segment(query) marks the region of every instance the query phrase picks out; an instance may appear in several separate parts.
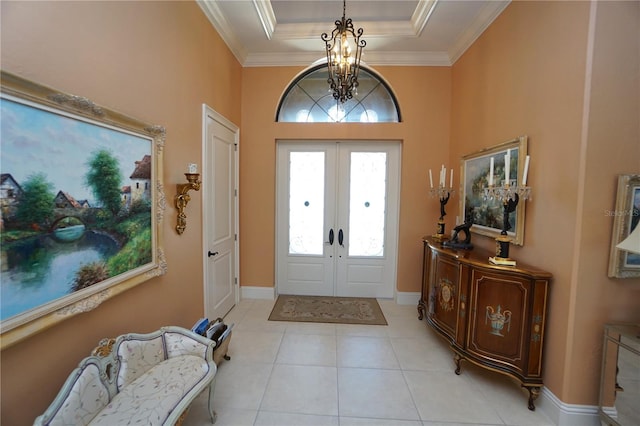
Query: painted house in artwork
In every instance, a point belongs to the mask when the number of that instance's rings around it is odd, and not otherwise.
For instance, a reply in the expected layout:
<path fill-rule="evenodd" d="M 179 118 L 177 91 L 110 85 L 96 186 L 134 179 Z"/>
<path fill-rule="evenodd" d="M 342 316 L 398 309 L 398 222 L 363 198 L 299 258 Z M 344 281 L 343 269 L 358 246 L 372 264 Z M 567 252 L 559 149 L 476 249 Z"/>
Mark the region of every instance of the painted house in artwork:
<path fill-rule="evenodd" d="M 16 205 L 20 196 L 22 195 L 22 189 L 12 176 L 12 175 L 8 173 L 4 173 L 0 175 L 0 206 L 4 211 L 4 208 Z"/>
<path fill-rule="evenodd" d="M 63 191 L 59 191 L 54 199 L 54 203 L 56 208 L 83 208 L 82 204 L 69 194 Z"/>
<path fill-rule="evenodd" d="M 0 230 L 4 230 L 4 220 L 13 216 L 18 203 L 18 201 L 23 192 L 23 190 L 11 174 L 5 173 L 0 175 Z"/>
<path fill-rule="evenodd" d="M 131 187 L 132 186 L 128 185 L 127 186 L 123 186 L 121 189 L 121 203 L 123 207 L 127 208 L 130 206 L 131 200 Z"/>
<path fill-rule="evenodd" d="M 135 161 L 135 168 L 130 177 L 131 181 L 130 194 L 130 202 L 138 200 L 151 201 L 151 155 L 146 155 L 139 161 Z"/>

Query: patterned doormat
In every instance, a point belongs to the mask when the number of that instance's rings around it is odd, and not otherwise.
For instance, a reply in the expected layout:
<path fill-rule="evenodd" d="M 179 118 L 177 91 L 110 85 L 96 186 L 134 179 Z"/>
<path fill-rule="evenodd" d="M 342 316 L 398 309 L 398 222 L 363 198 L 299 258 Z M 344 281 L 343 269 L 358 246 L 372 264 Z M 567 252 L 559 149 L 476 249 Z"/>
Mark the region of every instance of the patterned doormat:
<path fill-rule="evenodd" d="M 269 321 L 286 321 L 309 322 L 378 325 L 388 325 L 379 304 L 375 298 L 328 297 L 322 296 L 307 296 L 279 295 L 269 317 Z"/>

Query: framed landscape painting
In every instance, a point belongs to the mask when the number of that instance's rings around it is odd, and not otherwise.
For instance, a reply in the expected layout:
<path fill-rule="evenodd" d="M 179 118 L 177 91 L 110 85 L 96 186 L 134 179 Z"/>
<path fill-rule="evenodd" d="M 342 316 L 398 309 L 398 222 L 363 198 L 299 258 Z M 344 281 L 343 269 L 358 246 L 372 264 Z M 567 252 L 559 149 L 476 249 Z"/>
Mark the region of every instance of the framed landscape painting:
<path fill-rule="evenodd" d="M 162 127 L 149 125 L 97 105 L 85 98 L 59 92 L 2 71 L 0 149 L 0 229 L 1 247 L 0 306 L 1 348 L 5 348 L 71 316 L 91 310 L 107 299 L 166 271 L 161 235 L 165 201 L 162 185 L 162 153 L 166 134 Z"/>
<path fill-rule="evenodd" d="M 473 218 L 473 225 L 470 229 L 471 232 L 495 238 L 499 236 L 503 226 L 504 208 L 502 202 L 494 198 L 486 197 L 484 191 L 489 185 L 490 177 L 491 161 L 493 157 L 494 168 L 493 183 L 501 186 L 506 177 L 505 168 L 505 156 L 508 152 L 510 156 L 509 169 L 509 178 L 511 186 L 522 183 L 525 158 L 527 154 L 527 135 L 517 138 L 489 148 L 464 156 L 461 161 L 462 191 L 460 199 L 460 215 L 466 222 L 467 218 Z M 515 210 L 509 214 L 508 221 L 512 228 L 507 232 L 512 244 L 523 245 L 524 237 L 525 202 L 521 199 Z"/>

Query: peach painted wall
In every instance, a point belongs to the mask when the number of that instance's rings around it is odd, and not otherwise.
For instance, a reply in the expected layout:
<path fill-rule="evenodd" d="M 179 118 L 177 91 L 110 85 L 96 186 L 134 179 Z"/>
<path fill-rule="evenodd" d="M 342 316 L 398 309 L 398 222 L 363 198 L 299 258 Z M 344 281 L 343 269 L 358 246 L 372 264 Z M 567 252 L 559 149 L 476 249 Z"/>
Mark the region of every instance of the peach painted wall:
<path fill-rule="evenodd" d="M 593 23 L 591 29 L 594 38 L 590 71 L 591 75 L 586 91 L 589 101 L 583 139 L 584 154 L 583 195 L 579 240 L 580 256 L 576 259 L 574 341 L 569 358 L 582 361 L 573 363 L 565 380 L 568 386 L 567 400 L 584 401 L 597 401 L 598 393 L 594 387 L 600 383 L 601 341 L 602 324 L 613 321 L 640 322 L 640 279 L 607 279 L 608 259 L 606 249 L 610 244 L 613 228 L 613 216 L 607 213 L 614 210 L 618 174 L 640 174 L 640 2 L 630 2 L 595 2 L 591 11 Z"/>
<path fill-rule="evenodd" d="M 202 163 L 201 154 L 202 103 L 206 103 L 240 126 L 240 88 L 241 68 L 195 2 L 4 2 L 0 4 L 2 36 L 1 60 L 3 69 L 62 91 L 88 97 L 99 104 L 147 122 L 166 126 L 167 133 L 164 155 L 164 181 L 167 204 L 164 225 L 164 246 L 168 270 L 165 276 L 150 280 L 106 302 L 91 312 L 80 314 L 36 336 L 2 351 L 1 400 L 1 423 L 8 425 L 28 425 L 50 404 L 70 372 L 101 338 L 132 331 L 147 332 L 167 324 L 189 327 L 203 314 L 201 196 L 194 195 L 188 207 L 188 228 L 181 237 L 174 230 L 176 213 L 172 203 L 176 184 L 183 181 L 188 162 Z"/>
<path fill-rule="evenodd" d="M 606 277 L 613 218 L 605 216 L 605 210 L 613 210 L 617 174 L 640 172 L 640 149 L 638 47 L 638 3 L 598 2 L 596 8 L 604 11 L 595 15 L 595 49 L 589 44 L 591 7 L 589 2 L 527 2 L 515 1 L 507 8 L 453 67 L 451 160 L 524 134 L 528 134 L 531 159 L 529 183 L 533 188 L 533 200 L 517 208 L 526 208 L 525 245 L 512 248 L 512 257 L 553 272 L 547 319 L 544 376 L 546 387 L 565 403 L 597 405 L 603 323 L 612 320 L 638 321 L 640 317 L 640 280 L 611 280 Z M 477 236 L 476 244 L 493 247 L 493 240 Z"/>
<path fill-rule="evenodd" d="M 447 163 L 448 152 L 451 70 L 447 67 L 383 67 L 375 68 L 387 81 L 396 95 L 401 109 L 403 123 L 356 124 L 346 123 L 275 123 L 275 116 L 279 100 L 284 90 L 302 69 L 289 67 L 243 68 L 241 145 L 240 152 L 240 273 L 242 286 L 274 287 L 275 281 L 275 171 L 276 139 L 326 139 L 402 140 L 401 206 L 400 210 L 397 289 L 406 292 L 419 292 L 422 272 L 422 236 L 435 232 L 439 211 L 439 202 L 427 196 L 428 168 L 439 170 L 442 163 Z M 452 225 L 455 219 L 455 207 L 447 217 Z"/>

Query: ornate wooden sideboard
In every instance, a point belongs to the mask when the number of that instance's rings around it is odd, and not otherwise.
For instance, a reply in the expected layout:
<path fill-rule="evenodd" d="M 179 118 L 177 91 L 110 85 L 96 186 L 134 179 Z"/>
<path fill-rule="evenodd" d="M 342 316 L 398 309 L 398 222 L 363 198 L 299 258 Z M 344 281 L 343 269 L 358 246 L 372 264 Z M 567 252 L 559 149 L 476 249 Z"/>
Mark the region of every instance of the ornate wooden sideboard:
<path fill-rule="evenodd" d="M 490 264 L 488 258 L 495 254 L 478 248 L 471 251 L 448 249 L 428 236 L 424 240 L 423 283 L 418 309 L 420 321 L 426 315 L 426 322 L 450 342 L 456 365 L 455 373 L 460 375 L 461 361 L 465 359 L 485 368 L 505 374 L 518 380 L 529 392 L 528 406 L 531 411 L 535 409 L 533 401 L 538 397 L 542 381 L 542 359 L 548 289 L 552 274 L 541 270 L 519 264 L 515 266 L 499 266 Z"/>

